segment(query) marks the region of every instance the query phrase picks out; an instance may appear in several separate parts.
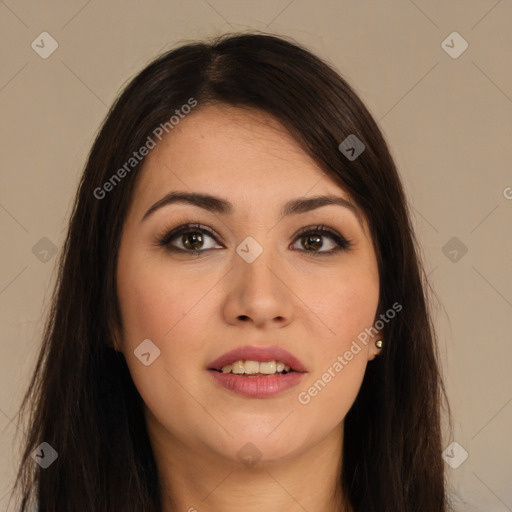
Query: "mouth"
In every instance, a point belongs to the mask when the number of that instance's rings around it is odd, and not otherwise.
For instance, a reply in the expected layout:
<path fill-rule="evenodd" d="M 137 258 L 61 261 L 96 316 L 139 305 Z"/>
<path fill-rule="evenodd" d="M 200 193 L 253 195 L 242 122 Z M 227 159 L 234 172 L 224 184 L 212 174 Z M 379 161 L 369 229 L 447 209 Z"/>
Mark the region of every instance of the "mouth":
<path fill-rule="evenodd" d="M 270 398 L 295 386 L 299 383 L 307 372 L 306 368 L 299 359 L 279 347 L 266 347 L 247 346 L 228 352 L 208 365 L 207 369 L 213 378 L 214 382 L 221 387 L 233 393 L 251 398 Z"/>
<path fill-rule="evenodd" d="M 262 376 L 280 374 L 282 375 L 295 372 L 307 372 L 303 363 L 297 358 L 282 348 L 273 346 L 268 347 L 248 346 L 235 349 L 224 354 L 215 360 L 208 364 L 208 370 L 224 373 L 230 373 L 245 376 Z"/>

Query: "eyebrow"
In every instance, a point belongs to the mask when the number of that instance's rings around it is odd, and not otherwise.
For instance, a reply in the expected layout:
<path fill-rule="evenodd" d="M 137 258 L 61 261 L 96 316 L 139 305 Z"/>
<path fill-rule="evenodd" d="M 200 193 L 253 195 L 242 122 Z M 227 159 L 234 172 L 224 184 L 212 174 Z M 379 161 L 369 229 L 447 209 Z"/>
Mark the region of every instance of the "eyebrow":
<path fill-rule="evenodd" d="M 214 213 L 229 215 L 233 213 L 234 207 L 232 203 L 225 199 L 211 195 L 202 193 L 197 193 L 173 191 L 167 194 L 151 206 L 142 217 L 141 222 L 145 220 L 155 213 L 159 209 L 168 205 L 177 203 L 193 205 Z M 306 198 L 298 198 L 288 201 L 283 207 L 280 214 L 280 219 L 291 215 L 300 214 L 314 210 L 327 205 L 335 205 L 347 208 L 353 212 L 361 224 L 361 213 L 358 207 L 351 202 L 343 198 L 329 195 L 322 195 Z"/>

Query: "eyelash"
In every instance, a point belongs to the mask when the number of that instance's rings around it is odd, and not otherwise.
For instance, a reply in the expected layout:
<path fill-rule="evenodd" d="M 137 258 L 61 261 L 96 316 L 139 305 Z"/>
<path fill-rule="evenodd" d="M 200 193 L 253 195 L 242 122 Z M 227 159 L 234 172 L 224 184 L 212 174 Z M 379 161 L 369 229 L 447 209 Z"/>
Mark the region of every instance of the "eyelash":
<path fill-rule="evenodd" d="M 164 230 L 165 235 L 157 237 L 157 245 L 166 249 L 167 251 L 177 253 L 187 253 L 198 257 L 203 253 L 213 249 L 205 249 L 191 250 L 183 249 L 170 245 L 170 242 L 177 238 L 181 235 L 198 232 L 209 236 L 214 239 L 217 244 L 219 244 L 218 240 L 219 236 L 210 229 L 205 227 L 198 223 L 192 224 L 188 223 L 180 226 L 170 231 Z M 307 235 L 318 234 L 328 237 L 337 244 L 337 248 L 326 251 L 310 251 L 303 249 L 298 251 L 306 253 L 308 256 L 317 257 L 326 255 L 332 255 L 341 251 L 346 251 L 352 246 L 352 242 L 348 240 L 331 228 L 323 225 L 303 228 L 296 236 L 295 241 Z"/>

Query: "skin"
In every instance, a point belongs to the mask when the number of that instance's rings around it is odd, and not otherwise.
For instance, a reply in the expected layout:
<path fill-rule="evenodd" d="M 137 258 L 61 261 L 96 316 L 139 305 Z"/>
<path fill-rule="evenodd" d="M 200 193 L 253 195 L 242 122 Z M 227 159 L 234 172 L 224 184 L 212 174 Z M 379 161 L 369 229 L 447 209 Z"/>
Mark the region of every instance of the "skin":
<path fill-rule="evenodd" d="M 124 226 L 118 259 L 117 278 L 123 330 L 117 333 L 118 350 L 123 352 L 135 384 L 144 401 L 147 427 L 159 473 L 164 512 L 257 511 L 324 512 L 344 509 L 334 494 L 339 482 L 344 418 L 357 396 L 368 362 L 379 353 L 373 336 L 352 359 L 306 406 L 298 402 L 298 394 L 312 386 L 349 348 L 360 332 L 374 324 L 379 295 L 379 277 L 375 252 L 365 219 L 361 220 L 348 208 L 330 205 L 279 220 L 280 207 L 291 198 L 328 194 L 351 200 L 347 193 L 329 178 L 275 119 L 257 111 L 219 105 L 206 107 L 185 117 L 147 157 Z M 281 346 L 303 361 L 308 371 L 298 386 L 271 398 L 257 399 L 234 394 L 216 384 L 207 369 L 209 363 L 230 349 L 248 344 Z M 158 245 L 158 237 L 185 223 L 198 222 L 220 233 L 221 241 L 203 234 L 202 255 L 170 252 Z M 170 191 L 204 192 L 228 199 L 235 206 L 233 215 L 213 213 L 193 205 L 176 203 L 163 207 L 141 222 L 144 212 Z M 324 252 L 336 247 L 336 243 L 324 234 L 321 248 L 308 249 L 305 238 L 294 236 L 299 229 L 324 223 L 352 242 L 351 248 L 329 255 L 311 256 L 311 251 Z M 263 247 L 262 255 L 249 264 L 237 254 L 236 247 L 249 235 Z M 144 339 L 149 339 L 160 349 L 160 356 L 145 367 L 133 352 Z M 248 441 L 255 446 L 262 459 L 248 467 L 236 455 Z M 191 235 L 178 235 L 171 244 L 182 248 Z"/>

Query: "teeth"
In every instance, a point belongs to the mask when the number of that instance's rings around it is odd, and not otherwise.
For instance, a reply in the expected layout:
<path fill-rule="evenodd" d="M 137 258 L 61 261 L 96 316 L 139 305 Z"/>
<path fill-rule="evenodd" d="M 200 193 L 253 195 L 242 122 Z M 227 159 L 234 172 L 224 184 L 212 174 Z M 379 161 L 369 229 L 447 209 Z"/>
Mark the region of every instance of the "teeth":
<path fill-rule="evenodd" d="M 243 374 L 244 372 L 244 365 L 242 361 L 237 361 L 232 364 L 232 373 L 237 374 Z"/>
<path fill-rule="evenodd" d="M 225 366 L 221 369 L 222 373 L 245 374 L 251 375 L 258 374 L 264 374 L 269 375 L 285 371 L 290 373 L 290 366 L 286 365 L 282 362 L 271 361 L 265 362 L 261 362 L 249 360 L 245 361 L 240 360 Z"/>
<path fill-rule="evenodd" d="M 260 363 L 255 361 L 245 361 L 245 363 L 242 363 L 243 369 L 244 369 L 244 373 L 249 374 L 256 374 L 260 372 Z"/>
<path fill-rule="evenodd" d="M 270 362 L 263 362 L 259 363 L 259 373 L 266 374 L 275 374 L 276 372 L 276 364 L 275 360 Z M 246 365 L 247 367 L 247 362 Z"/>

